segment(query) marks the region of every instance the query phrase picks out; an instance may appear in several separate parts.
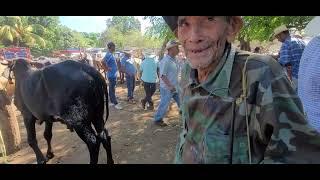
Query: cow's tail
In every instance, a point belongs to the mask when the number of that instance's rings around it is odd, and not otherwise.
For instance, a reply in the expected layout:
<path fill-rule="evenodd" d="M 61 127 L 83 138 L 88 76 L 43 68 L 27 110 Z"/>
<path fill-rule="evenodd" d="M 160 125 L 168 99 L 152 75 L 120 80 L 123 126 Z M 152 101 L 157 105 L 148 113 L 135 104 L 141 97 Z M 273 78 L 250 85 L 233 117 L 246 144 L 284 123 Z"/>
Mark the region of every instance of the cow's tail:
<path fill-rule="evenodd" d="M 104 127 L 108 119 L 109 115 L 109 111 L 108 102 L 109 102 L 108 97 L 108 90 L 106 81 L 102 75 L 101 74 L 101 73 L 95 70 L 94 71 L 92 67 L 85 67 L 87 68 L 82 68 L 82 70 L 83 70 L 87 73 L 94 76 L 94 77 L 98 77 L 94 79 L 99 79 L 95 82 L 99 82 L 97 83 L 100 84 L 102 83 L 102 90 L 105 96 L 106 113 L 106 117 L 104 123 Z"/>
<path fill-rule="evenodd" d="M 109 113 L 109 107 L 108 103 L 109 105 L 108 94 L 108 89 L 107 84 L 105 80 L 100 73 L 100 77 L 103 83 L 103 87 L 105 96 L 106 99 L 105 102 L 106 108 L 105 106 L 106 112 L 106 116 L 104 124 L 105 125 L 108 119 Z"/>

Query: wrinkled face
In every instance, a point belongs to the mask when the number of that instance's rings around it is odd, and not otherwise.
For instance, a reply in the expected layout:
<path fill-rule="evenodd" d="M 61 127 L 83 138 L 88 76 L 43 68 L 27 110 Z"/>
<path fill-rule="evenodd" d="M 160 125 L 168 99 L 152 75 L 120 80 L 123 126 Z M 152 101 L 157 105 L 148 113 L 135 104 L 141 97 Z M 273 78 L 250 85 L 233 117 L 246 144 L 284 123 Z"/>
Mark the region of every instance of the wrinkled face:
<path fill-rule="evenodd" d="M 192 68 L 203 68 L 214 62 L 219 60 L 223 54 L 226 42 L 232 38 L 230 25 L 224 16 L 179 16 L 178 21 L 177 35 L 179 40 L 183 47 L 187 58 Z"/>

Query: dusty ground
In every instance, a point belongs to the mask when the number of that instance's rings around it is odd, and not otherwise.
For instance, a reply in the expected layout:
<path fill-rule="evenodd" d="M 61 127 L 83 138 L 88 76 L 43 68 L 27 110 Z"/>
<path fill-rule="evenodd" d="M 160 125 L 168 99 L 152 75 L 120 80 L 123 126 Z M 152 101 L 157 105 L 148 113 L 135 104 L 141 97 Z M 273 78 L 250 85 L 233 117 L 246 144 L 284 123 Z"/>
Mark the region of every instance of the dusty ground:
<path fill-rule="evenodd" d="M 117 88 L 116 93 L 121 104 L 125 108 L 122 110 L 117 110 L 113 107 L 110 107 L 110 115 L 107 123 L 107 127 L 112 137 L 112 150 L 115 163 L 120 164 L 161 164 L 172 163 L 174 158 L 174 151 L 180 128 L 180 123 L 178 110 L 176 104 L 172 103 L 171 107 L 164 121 L 170 125 L 163 128 L 154 125 L 152 122 L 154 111 L 147 110 L 143 110 L 139 104 L 129 104 L 125 101 L 127 94 L 126 87 L 120 84 Z M 52 147 L 56 156 L 47 163 L 52 164 L 87 164 L 89 161 L 89 153 L 86 146 L 83 141 L 79 138 L 75 132 L 72 133 L 66 129 L 66 126 L 56 122 L 53 127 L 53 132 Z M 32 150 L 28 145 L 26 141 L 26 132 L 20 115 L 19 115 L 21 135 L 22 139 L 22 146 L 21 150 L 9 156 L 8 160 L 10 164 L 31 164 L 36 162 L 35 156 Z M 45 139 L 43 138 L 44 124 L 40 126 L 36 124 L 37 132 L 38 145 L 44 154 L 47 149 L 47 145 Z M 105 151 L 101 145 L 100 149 L 99 164 L 105 164 L 107 159 Z M 159 92 L 157 91 L 153 98 L 155 103 L 156 108 L 159 101 Z M 142 91 L 135 91 L 136 98 L 140 99 Z"/>

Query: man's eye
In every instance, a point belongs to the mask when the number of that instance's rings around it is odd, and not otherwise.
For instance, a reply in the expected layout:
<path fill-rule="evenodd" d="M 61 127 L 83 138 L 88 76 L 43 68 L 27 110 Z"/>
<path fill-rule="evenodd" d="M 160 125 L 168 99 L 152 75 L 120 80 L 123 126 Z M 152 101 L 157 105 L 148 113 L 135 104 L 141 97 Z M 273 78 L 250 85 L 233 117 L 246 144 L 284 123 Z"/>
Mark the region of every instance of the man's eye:
<path fill-rule="evenodd" d="M 181 22 L 178 22 L 178 26 L 181 27 L 188 25 L 187 24 L 187 23 L 183 21 L 179 21 Z"/>
<path fill-rule="evenodd" d="M 215 16 L 209 16 L 206 18 L 210 21 L 214 21 L 215 20 Z"/>

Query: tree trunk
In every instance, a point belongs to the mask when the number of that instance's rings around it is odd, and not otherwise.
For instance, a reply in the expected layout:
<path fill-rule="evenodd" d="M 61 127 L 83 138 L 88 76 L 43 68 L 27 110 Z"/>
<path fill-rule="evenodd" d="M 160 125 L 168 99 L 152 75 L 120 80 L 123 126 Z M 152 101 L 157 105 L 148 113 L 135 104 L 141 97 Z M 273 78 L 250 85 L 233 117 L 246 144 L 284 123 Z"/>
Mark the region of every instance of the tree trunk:
<path fill-rule="evenodd" d="M 6 152 L 7 154 L 11 154 L 19 150 L 21 142 L 21 138 L 20 133 L 19 126 L 14 109 L 14 106 L 11 100 L 11 98 L 8 94 L 4 88 L 6 83 L 3 83 L 3 78 L 0 83 L 0 130 L 2 134 L 4 142 L 6 148 Z"/>
<path fill-rule="evenodd" d="M 239 37 L 240 45 L 240 49 L 245 51 L 249 51 L 250 52 L 251 51 L 250 42 L 249 40 L 245 40 L 243 37 Z"/>

